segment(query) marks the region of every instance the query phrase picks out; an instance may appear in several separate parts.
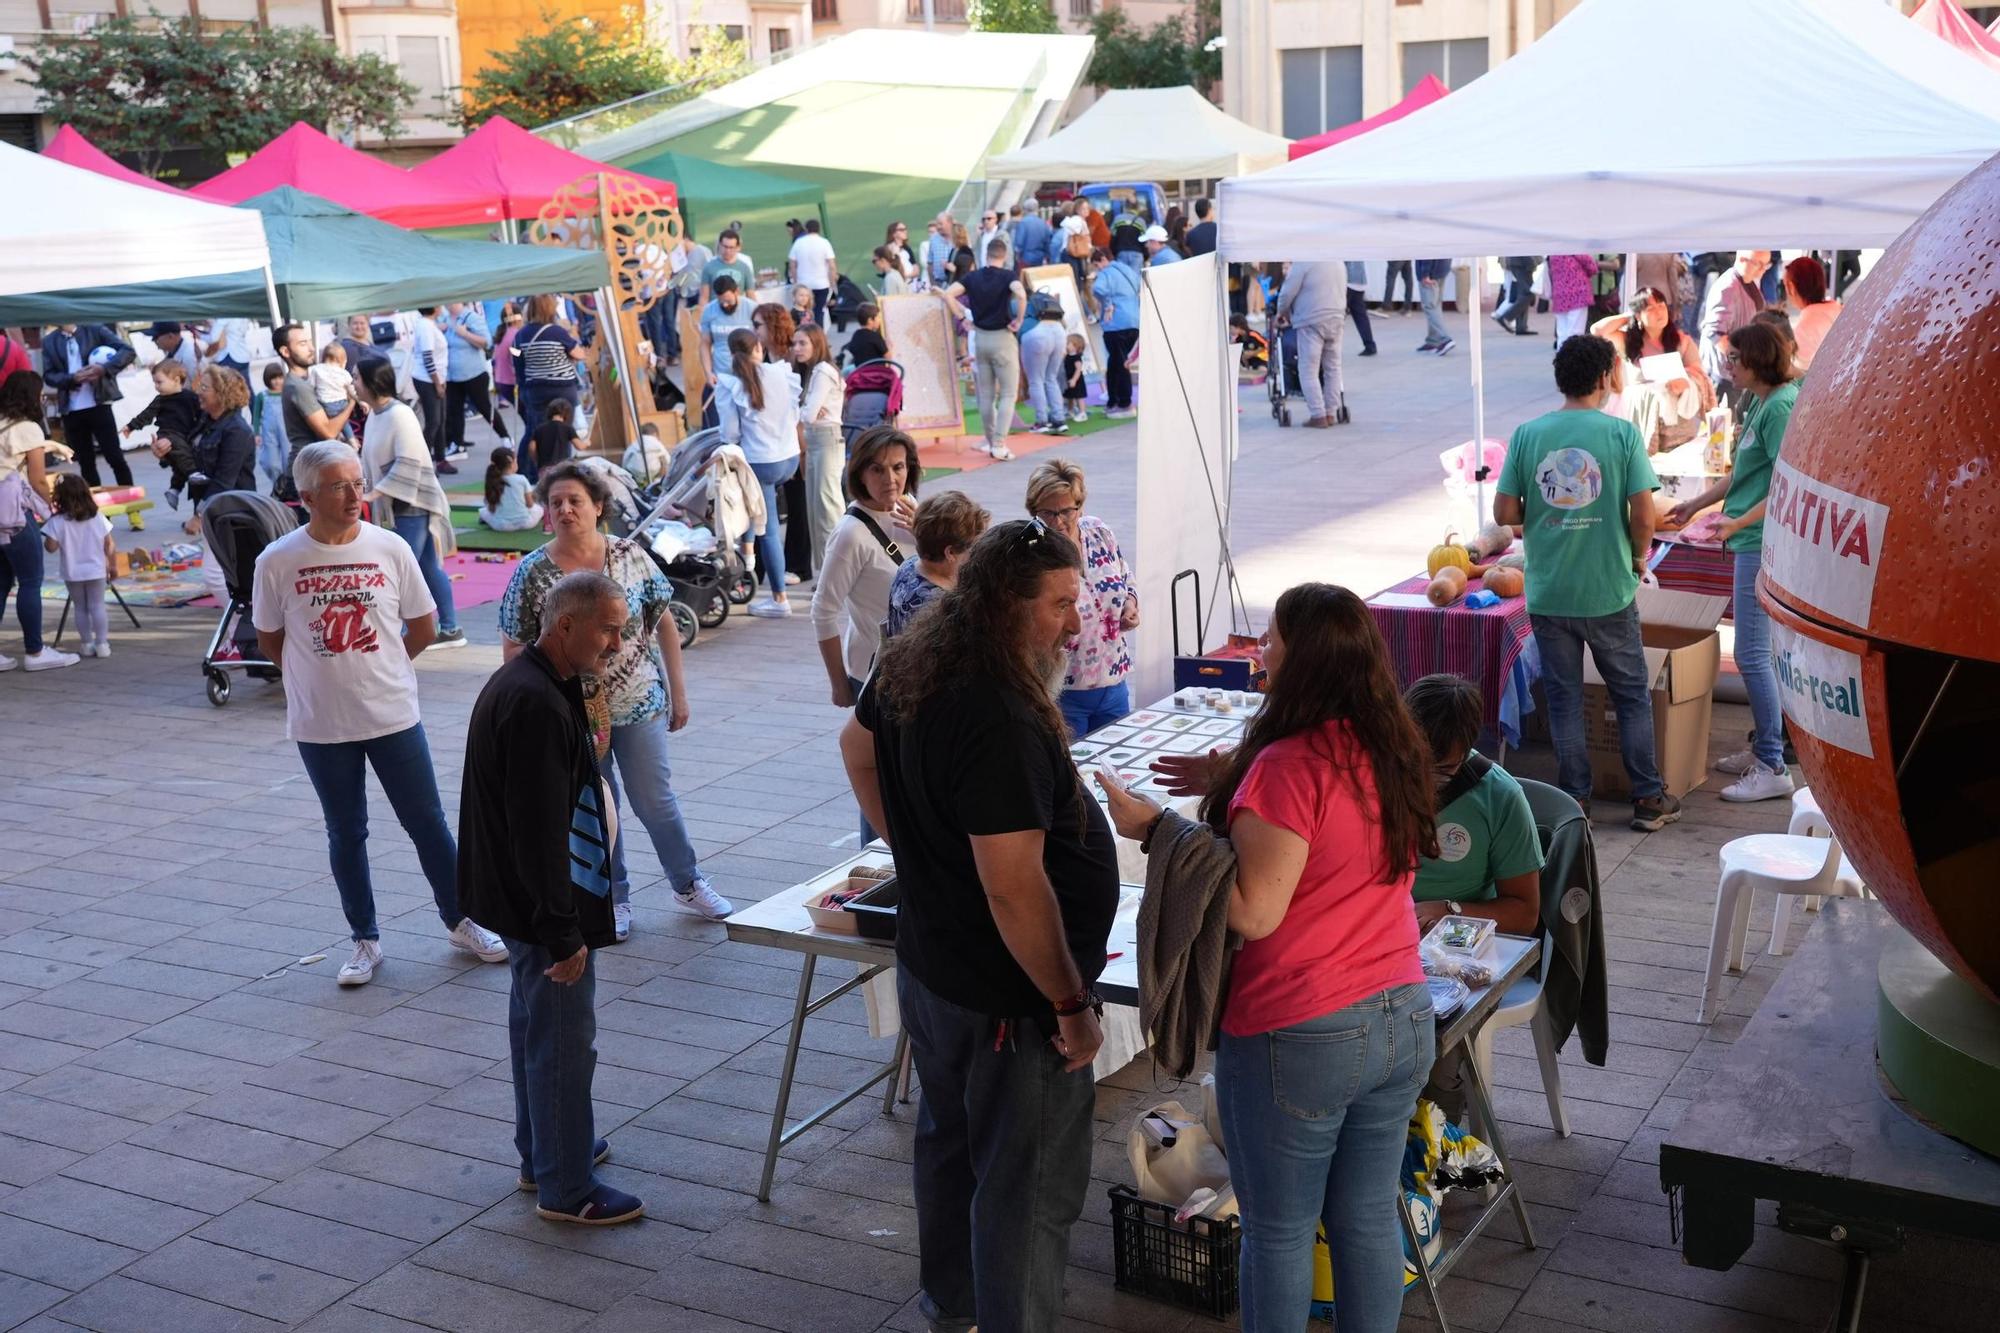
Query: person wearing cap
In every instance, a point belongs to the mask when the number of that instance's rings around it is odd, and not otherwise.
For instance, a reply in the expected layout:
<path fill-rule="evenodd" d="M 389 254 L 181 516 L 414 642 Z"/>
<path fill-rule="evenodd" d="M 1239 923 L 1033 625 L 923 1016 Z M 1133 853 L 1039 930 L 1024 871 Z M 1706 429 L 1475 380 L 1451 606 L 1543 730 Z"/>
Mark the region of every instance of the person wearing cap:
<path fill-rule="evenodd" d="M 1146 253 L 1148 266 L 1162 266 L 1179 261 L 1184 257 L 1170 245 L 1167 231 L 1162 226 L 1155 224 L 1145 229 L 1140 238 L 1141 244 Z"/>
<path fill-rule="evenodd" d="M 193 384 L 200 365 L 198 350 L 193 339 L 186 335 L 180 322 L 154 322 L 145 331 L 147 337 L 152 340 L 162 355 L 162 360 L 175 360 L 185 368 L 187 384 Z"/>

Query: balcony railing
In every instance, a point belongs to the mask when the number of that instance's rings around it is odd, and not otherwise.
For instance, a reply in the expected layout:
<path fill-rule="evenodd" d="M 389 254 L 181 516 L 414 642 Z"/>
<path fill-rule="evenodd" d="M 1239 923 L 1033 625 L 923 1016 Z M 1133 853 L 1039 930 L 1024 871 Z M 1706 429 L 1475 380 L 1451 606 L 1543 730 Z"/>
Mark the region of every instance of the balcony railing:
<path fill-rule="evenodd" d="M 937 23 L 967 23 L 967 0 L 931 0 L 933 17 Z M 908 0 L 908 20 L 921 24 L 924 18 L 924 0 Z"/>

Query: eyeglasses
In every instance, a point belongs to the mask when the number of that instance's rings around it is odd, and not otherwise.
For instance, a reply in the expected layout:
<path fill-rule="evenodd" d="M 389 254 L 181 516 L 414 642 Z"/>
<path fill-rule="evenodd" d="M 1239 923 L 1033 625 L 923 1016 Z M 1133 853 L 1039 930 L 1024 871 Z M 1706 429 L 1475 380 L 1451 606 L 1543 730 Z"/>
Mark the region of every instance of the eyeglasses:
<path fill-rule="evenodd" d="M 1049 534 L 1049 527 L 1039 518 L 1031 517 L 1022 528 L 1018 529 L 1012 541 L 1013 546 L 1023 551 L 1031 550 Z"/>
<path fill-rule="evenodd" d="M 1065 519 L 1072 518 L 1080 514 L 1081 508 L 1078 504 L 1059 509 L 1046 509 L 1035 511 L 1033 515 L 1034 520 L 1045 525 L 1053 526 Z"/>
<path fill-rule="evenodd" d="M 357 481 L 340 481 L 324 483 L 314 488 L 318 492 L 341 496 L 350 495 L 358 497 L 365 493 L 366 488 L 363 482 Z"/>
<path fill-rule="evenodd" d="M 1740 364 L 1740 357 L 1738 353 L 1734 351 L 1729 351 L 1724 354 L 1724 360 L 1730 364 Z"/>

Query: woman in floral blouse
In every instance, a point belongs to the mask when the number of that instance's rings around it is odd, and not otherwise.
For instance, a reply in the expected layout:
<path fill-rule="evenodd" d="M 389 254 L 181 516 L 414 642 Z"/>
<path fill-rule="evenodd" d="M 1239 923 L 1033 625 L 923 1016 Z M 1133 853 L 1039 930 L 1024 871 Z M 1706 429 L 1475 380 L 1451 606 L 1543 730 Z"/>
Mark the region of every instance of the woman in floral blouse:
<path fill-rule="evenodd" d="M 1083 553 L 1082 590 L 1077 609 L 1083 632 L 1071 643 L 1060 705 L 1073 736 L 1079 737 L 1124 717 L 1132 708 L 1127 678 L 1133 666 L 1126 633 L 1139 625 L 1139 610 L 1132 572 L 1111 529 L 1100 520 L 1083 514 L 1086 495 L 1083 469 L 1065 459 L 1050 459 L 1034 467 L 1027 484 L 1026 505 L 1029 515 L 1066 535 Z"/>
<path fill-rule="evenodd" d="M 555 538 L 520 561 L 503 596 L 498 615 L 504 657 L 510 659 L 541 636 L 543 604 L 551 587 L 566 574 L 582 571 L 602 572 L 625 588 L 629 614 L 619 650 L 602 672 L 584 677 L 586 708 L 614 801 L 618 799 L 620 779 L 652 841 L 680 908 L 716 920 L 733 911 L 702 874 L 671 784 L 666 735 L 687 725 L 688 713 L 677 628 L 667 610 L 673 591 L 661 569 L 638 543 L 604 534 L 600 526 L 611 496 L 604 480 L 574 461 L 562 461 L 541 472 L 536 492 L 552 521 Z M 612 898 L 617 939 L 624 940 L 631 929 L 630 889 L 621 830 L 614 844 Z"/>

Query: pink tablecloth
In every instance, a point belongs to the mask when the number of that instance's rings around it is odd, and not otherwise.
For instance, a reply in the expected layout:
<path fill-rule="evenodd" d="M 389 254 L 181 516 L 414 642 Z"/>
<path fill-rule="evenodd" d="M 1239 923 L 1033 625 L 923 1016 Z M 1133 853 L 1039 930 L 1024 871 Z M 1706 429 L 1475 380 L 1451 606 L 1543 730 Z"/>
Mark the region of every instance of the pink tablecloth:
<path fill-rule="evenodd" d="M 1660 542 L 1656 546 L 1653 570 L 1662 588 L 1728 598 L 1733 598 L 1734 560 L 1733 554 L 1717 546 L 1696 545 L 1682 542 Z M 1733 603 L 1724 612 L 1724 619 L 1733 619 Z"/>
<path fill-rule="evenodd" d="M 1385 637 L 1399 678 L 1405 686 L 1425 674 L 1452 673 L 1476 682 L 1485 703 L 1485 728 L 1518 743 L 1518 713 L 1525 711 L 1522 695 L 1538 669 L 1516 677 L 1516 668 L 1533 637 L 1524 597 L 1507 598 L 1488 608 L 1468 608 L 1462 601 L 1449 607 L 1377 605 L 1387 594 L 1421 597 L 1430 580 L 1418 575 L 1370 597 L 1368 605 Z M 1468 591 L 1477 591 L 1484 584 L 1475 578 Z"/>

